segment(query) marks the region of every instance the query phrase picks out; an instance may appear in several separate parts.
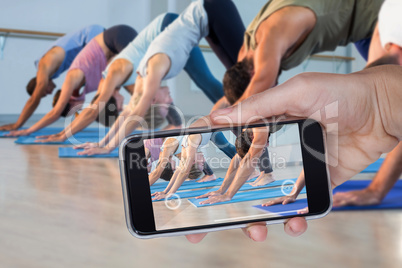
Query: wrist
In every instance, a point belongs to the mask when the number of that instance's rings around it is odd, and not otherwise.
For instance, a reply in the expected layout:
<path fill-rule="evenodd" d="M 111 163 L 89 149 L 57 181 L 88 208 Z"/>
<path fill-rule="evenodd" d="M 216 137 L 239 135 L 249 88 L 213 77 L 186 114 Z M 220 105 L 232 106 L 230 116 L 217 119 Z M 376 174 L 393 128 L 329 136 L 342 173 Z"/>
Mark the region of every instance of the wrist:
<path fill-rule="evenodd" d="M 114 148 L 113 148 L 108 145 L 107 145 L 103 147 L 108 153 L 112 152 Z"/>
<path fill-rule="evenodd" d="M 386 193 L 382 190 L 372 186 L 373 185 L 369 185 L 364 191 L 366 191 L 371 197 L 376 199 L 379 203 L 385 197 Z"/>

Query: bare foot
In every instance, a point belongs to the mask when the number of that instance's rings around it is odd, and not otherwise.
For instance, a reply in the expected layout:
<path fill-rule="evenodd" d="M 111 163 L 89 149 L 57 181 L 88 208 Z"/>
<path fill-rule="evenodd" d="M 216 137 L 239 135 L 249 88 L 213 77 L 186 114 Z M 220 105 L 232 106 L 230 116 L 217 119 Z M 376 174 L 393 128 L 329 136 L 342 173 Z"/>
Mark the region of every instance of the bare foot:
<path fill-rule="evenodd" d="M 259 172 L 256 170 L 254 170 L 254 171 L 249 177 L 247 180 L 248 181 L 254 178 L 259 176 Z"/>
<path fill-rule="evenodd" d="M 267 174 L 265 173 L 261 173 L 259 177 L 257 179 L 253 184 L 250 185 L 255 186 L 260 186 L 268 184 L 274 182 L 275 180 L 272 172 Z"/>
<path fill-rule="evenodd" d="M 196 182 L 205 182 L 212 181 L 217 179 L 215 175 L 216 174 L 211 174 L 213 175 L 206 175 L 201 179 L 198 181 Z"/>

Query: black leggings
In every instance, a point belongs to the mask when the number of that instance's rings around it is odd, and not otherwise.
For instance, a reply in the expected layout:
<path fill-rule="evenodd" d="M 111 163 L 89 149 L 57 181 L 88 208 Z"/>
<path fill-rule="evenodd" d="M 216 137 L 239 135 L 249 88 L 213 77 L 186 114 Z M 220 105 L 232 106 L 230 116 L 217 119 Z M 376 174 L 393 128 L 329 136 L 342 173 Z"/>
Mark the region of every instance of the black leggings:
<path fill-rule="evenodd" d="M 131 27 L 127 25 L 116 25 L 105 30 L 103 34 L 103 37 L 105 44 L 109 49 L 112 53 L 117 54 L 121 52 L 137 35 L 137 34 L 136 30 Z"/>
<path fill-rule="evenodd" d="M 208 16 L 209 30 L 209 34 L 206 39 L 214 52 L 227 69 L 233 66 L 237 61 L 238 54 L 243 43 L 245 28 L 235 4 L 230 0 L 204 0 L 204 7 Z"/>
<path fill-rule="evenodd" d="M 266 148 L 265 148 L 263 153 L 259 159 L 258 166 L 260 170 L 260 172 L 264 172 L 266 174 L 270 173 L 273 171 L 271 163 L 269 157 L 268 149 Z"/>

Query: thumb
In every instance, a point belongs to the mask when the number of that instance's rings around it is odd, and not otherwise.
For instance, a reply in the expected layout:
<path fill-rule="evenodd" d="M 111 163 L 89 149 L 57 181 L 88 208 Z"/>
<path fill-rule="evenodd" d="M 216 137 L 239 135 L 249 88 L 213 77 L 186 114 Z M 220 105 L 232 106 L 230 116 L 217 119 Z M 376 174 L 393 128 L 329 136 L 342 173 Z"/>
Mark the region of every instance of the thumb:
<path fill-rule="evenodd" d="M 313 79 L 307 79 L 299 75 L 282 84 L 250 97 L 237 105 L 224 109 L 214 111 L 211 115 L 212 121 L 217 124 L 233 124 L 241 123 L 243 124 L 274 116 L 285 115 L 300 117 L 309 117 L 319 104 L 320 92 L 316 90 L 315 84 L 317 81 Z"/>

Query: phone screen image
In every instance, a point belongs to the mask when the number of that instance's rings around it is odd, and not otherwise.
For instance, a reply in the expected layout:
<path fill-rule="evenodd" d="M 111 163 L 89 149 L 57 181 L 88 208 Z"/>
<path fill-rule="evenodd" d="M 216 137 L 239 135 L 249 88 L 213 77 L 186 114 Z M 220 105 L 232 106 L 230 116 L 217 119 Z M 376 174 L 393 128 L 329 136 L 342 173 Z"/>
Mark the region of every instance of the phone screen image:
<path fill-rule="evenodd" d="M 157 231 L 181 228 L 238 222 L 263 219 L 271 219 L 308 213 L 308 203 L 305 187 L 297 190 L 295 185 L 297 178 L 303 173 L 303 163 L 299 129 L 299 125 L 296 123 L 283 125 L 279 127 L 265 127 L 246 128 L 216 132 L 167 137 L 143 140 L 145 152 L 155 226 Z M 281 204 L 286 199 L 291 200 L 288 204 Z"/>

